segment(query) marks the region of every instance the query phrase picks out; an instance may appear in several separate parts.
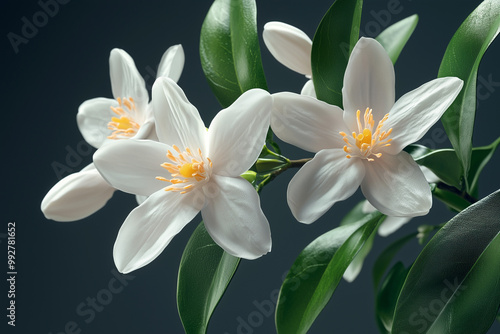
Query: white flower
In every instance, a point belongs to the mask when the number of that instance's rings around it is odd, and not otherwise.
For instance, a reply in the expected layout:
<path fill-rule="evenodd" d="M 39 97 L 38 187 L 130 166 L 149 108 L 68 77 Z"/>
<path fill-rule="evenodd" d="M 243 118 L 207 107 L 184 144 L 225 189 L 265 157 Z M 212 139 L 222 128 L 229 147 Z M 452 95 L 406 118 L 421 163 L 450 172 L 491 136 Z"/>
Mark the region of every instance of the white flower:
<path fill-rule="evenodd" d="M 153 86 L 153 105 L 159 142 L 144 140 L 119 141 L 107 144 L 94 154 L 94 163 L 105 179 L 116 188 L 126 192 L 147 196 L 146 200 L 129 214 L 119 232 L 114 248 L 114 260 L 119 271 L 125 273 L 135 270 L 149 263 L 159 255 L 175 235 L 201 211 L 205 227 L 215 242 L 231 255 L 248 259 L 258 258 L 272 249 L 269 225 L 260 207 L 259 197 L 254 188 L 240 176 L 250 168 L 258 157 L 264 144 L 272 106 L 272 97 L 264 90 L 254 89 L 246 92 L 228 108 L 219 112 L 207 130 L 196 108 L 189 102 L 181 89 L 171 79 L 159 78 Z"/>
<path fill-rule="evenodd" d="M 361 38 L 352 51 L 344 77 L 343 98 L 344 110 L 307 96 L 290 93 L 279 93 L 274 95 L 274 109 L 271 125 L 275 133 L 280 139 L 306 150 L 316 153 L 313 159 L 304 165 L 290 182 L 287 194 L 289 206 L 296 219 L 305 223 L 313 223 L 336 203 L 351 196 L 359 186 L 367 199 L 377 210 L 389 216 L 414 216 L 425 215 L 433 204 L 430 188 L 422 172 L 409 154 L 401 150 L 407 145 L 419 140 L 441 116 L 459 93 L 463 84 L 462 80 L 452 77 L 435 79 L 406 94 L 395 103 L 395 81 L 393 65 L 383 47 L 375 39 Z"/>
<path fill-rule="evenodd" d="M 265 45 L 273 56 L 283 65 L 296 72 L 305 75 L 308 79 L 312 78 L 311 58 L 312 40 L 301 30 L 288 24 L 281 22 L 274 21 L 264 24 L 263 38 Z M 312 81 L 308 80 L 302 89 L 301 94 L 316 97 L 314 86 Z"/>
<path fill-rule="evenodd" d="M 106 142 L 118 139 L 141 138 L 156 138 L 154 127 L 154 121 L 144 80 L 139 73 L 132 58 L 125 51 L 118 49 L 112 49 L 109 60 L 112 91 L 115 99 L 103 98 L 96 98 L 83 102 L 79 108 L 77 116 L 78 126 L 84 138 L 88 143 L 96 148 L 100 147 Z M 58 182 L 47 194 L 42 201 L 41 208 L 46 218 L 58 221 L 73 221 L 85 218 L 103 207 L 112 195 L 115 189 L 105 182 L 92 164 L 79 172 L 69 175 Z M 176 45 L 169 48 L 164 54 L 160 63 L 157 75 L 170 77 L 175 80 L 179 79 L 184 63 L 184 53 L 181 45 Z"/>

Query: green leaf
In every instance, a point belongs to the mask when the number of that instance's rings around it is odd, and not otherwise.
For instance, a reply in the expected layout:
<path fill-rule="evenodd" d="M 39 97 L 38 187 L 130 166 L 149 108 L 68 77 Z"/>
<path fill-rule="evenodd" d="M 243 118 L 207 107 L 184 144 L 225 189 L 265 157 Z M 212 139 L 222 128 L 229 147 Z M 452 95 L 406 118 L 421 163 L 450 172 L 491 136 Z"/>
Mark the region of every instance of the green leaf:
<path fill-rule="evenodd" d="M 391 269 L 388 274 L 376 296 L 375 307 L 375 312 L 378 324 L 382 325 L 381 331 L 389 334 L 392 327 L 394 313 L 397 301 L 405 280 L 409 271 L 401 262 L 397 262 Z"/>
<path fill-rule="evenodd" d="M 341 226 L 320 236 L 306 247 L 300 254 L 294 263 L 285 279 L 281 288 L 276 311 L 276 325 L 278 334 L 289 334 L 306 333 L 318 315 L 330 299 L 348 266 L 378 225 L 383 219 L 383 214 L 376 212 L 355 223 Z"/>
<path fill-rule="evenodd" d="M 185 330 L 186 334 L 205 334 L 212 313 L 222 297 L 238 266 L 240 259 L 230 255 L 221 249 L 211 238 L 205 228 L 203 221 L 195 230 L 187 244 L 182 256 L 178 274 L 177 291 L 177 302 L 179 314 Z"/>
<path fill-rule="evenodd" d="M 469 173 L 469 183 L 471 190 L 470 194 L 475 197 L 477 197 L 478 189 L 478 180 L 481 172 L 485 166 L 489 161 L 500 144 L 500 137 L 491 144 L 487 146 L 479 147 L 473 149 L 471 161 L 471 165 Z"/>
<path fill-rule="evenodd" d="M 380 254 L 375 263 L 372 271 L 373 283 L 374 291 L 376 291 L 383 276 L 385 272 L 389 266 L 392 260 L 399 250 L 408 242 L 416 237 L 418 233 L 415 232 L 400 239 L 394 242 L 390 245 Z"/>
<path fill-rule="evenodd" d="M 244 92 L 253 88 L 261 88 L 267 90 L 267 86 L 262 65 L 259 42 L 256 25 L 256 5 L 254 0 L 215 0 L 208 12 L 201 29 L 200 42 L 200 54 L 202 67 L 211 88 L 220 104 L 224 107 L 228 107 Z"/>
<path fill-rule="evenodd" d="M 376 40 L 384 47 L 388 54 L 393 64 L 395 64 L 400 54 L 416 27 L 418 22 L 418 15 L 415 14 L 400 21 L 390 26 L 383 31 L 377 36 Z"/>
<path fill-rule="evenodd" d="M 313 41 L 311 55 L 312 76 L 317 97 L 321 100 L 333 105 L 342 106 L 342 96 L 343 78 L 350 54 L 359 38 L 361 15 L 363 0 L 336 0 L 322 19 L 316 31 Z"/>
<path fill-rule="evenodd" d="M 414 144 L 409 146 L 404 150 L 411 154 L 415 161 L 420 165 L 428 167 L 432 171 L 444 182 L 461 190 L 462 186 L 463 173 L 458 158 L 452 149 L 448 149 L 432 150 L 424 146 Z M 471 156 L 471 164 L 468 176 L 469 180 L 468 183 L 472 190 L 470 194 L 477 197 L 478 180 L 482 170 L 489 161 L 500 144 L 500 136 L 492 144 L 485 146 L 473 148 Z"/>
<path fill-rule="evenodd" d="M 350 282 L 354 281 L 361 271 L 364 261 L 372 249 L 376 233 L 374 232 L 368 239 L 353 260 L 346 270 L 343 276 L 345 280 Z M 365 218 L 368 213 L 363 212 L 363 208 L 365 201 L 361 201 L 349 212 L 346 214 L 340 223 L 340 226 L 346 225 L 357 222 Z"/>
<path fill-rule="evenodd" d="M 500 2 L 496 0 L 485 0 L 472 12 L 455 33 L 446 50 L 439 69 L 438 77 L 456 76 L 464 81 L 464 87 L 454 102 L 445 113 L 441 119 L 447 134 L 456 152 L 464 173 L 468 193 L 471 189 L 468 176 L 471 163 L 472 137 L 476 110 L 476 85 L 478 68 L 483 55 L 500 30 Z"/>
<path fill-rule="evenodd" d="M 462 334 L 479 333 L 486 333 L 495 319 L 500 305 L 500 236 L 500 191 L 497 191 L 458 214 L 436 233 L 420 254 L 410 270 L 397 303 L 393 324 L 392 333 Z"/>

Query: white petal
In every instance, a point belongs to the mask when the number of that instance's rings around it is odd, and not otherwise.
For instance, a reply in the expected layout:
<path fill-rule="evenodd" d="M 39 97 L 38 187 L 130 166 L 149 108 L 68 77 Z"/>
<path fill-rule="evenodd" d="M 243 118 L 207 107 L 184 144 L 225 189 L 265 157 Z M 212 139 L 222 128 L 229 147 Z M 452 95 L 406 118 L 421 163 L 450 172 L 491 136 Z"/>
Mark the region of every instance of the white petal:
<path fill-rule="evenodd" d="M 200 194 L 194 191 L 183 194 L 161 190 L 149 196 L 146 201 L 131 212 L 121 227 L 116 240 L 113 251 L 114 260 L 118 270 L 123 273 L 128 273 L 144 266 L 151 262 L 162 252 L 172 239 L 176 235 L 181 231 L 184 226 L 188 223 L 196 216 L 204 202 L 203 200 L 198 201 Z"/>
<path fill-rule="evenodd" d="M 390 216 L 408 216 L 413 217 L 427 214 L 431 207 L 432 203 L 432 197 L 430 188 L 424 176 L 419 167 L 408 153 L 403 151 L 395 156 L 384 154 L 379 158 L 374 161 L 365 163 L 366 171 L 366 175 L 361 185 L 363 193 L 369 202 L 378 210 L 384 214 Z"/>
<path fill-rule="evenodd" d="M 112 131 L 108 129 L 108 124 L 113 116 L 117 116 L 111 109 L 111 107 L 117 107 L 119 103 L 115 100 L 106 98 L 95 98 L 83 102 L 79 107 L 77 115 L 77 123 L 80 131 L 86 142 L 98 149 L 102 145 L 109 135 L 111 135 Z"/>
<path fill-rule="evenodd" d="M 389 117 L 384 124 L 383 130 L 393 129 L 390 138 L 392 138 L 391 146 L 387 147 L 386 151 L 393 155 L 398 153 L 406 146 L 419 140 L 441 117 L 454 100 L 459 93 L 463 85 L 463 80 L 453 77 L 440 78 L 435 79 L 404 95 L 396 102 L 389 114 Z"/>
<path fill-rule="evenodd" d="M 207 204 L 202 210 L 202 215 L 207 231 L 215 242 L 227 252 L 234 256 L 247 259 L 255 259 L 267 253 L 271 250 L 271 234 L 268 222 L 261 209 L 259 196 L 249 182 L 239 177 L 235 178 L 220 176 L 215 176 L 212 181 L 205 188 L 205 193 L 207 200 Z"/>
<path fill-rule="evenodd" d="M 111 52 L 109 61 L 110 67 L 110 73 L 113 98 L 133 98 L 138 111 L 141 111 L 145 109 L 148 103 L 149 99 L 148 93 L 146 89 L 144 80 L 137 69 L 132 57 L 123 50 L 114 48 Z"/>
<path fill-rule="evenodd" d="M 160 165 L 168 160 L 166 154 L 170 147 L 162 143 L 146 140 L 140 140 L 130 139 L 128 140 L 114 141 L 108 143 L 97 150 L 93 157 L 94 164 L 104 178 L 112 185 L 116 188 L 125 192 L 139 195 L 148 196 L 168 185 L 164 181 L 160 181 L 155 178 L 158 176 L 170 177 L 170 173 Z"/>
<path fill-rule="evenodd" d="M 311 97 L 287 92 L 273 94 L 274 106 L 271 118 L 271 126 L 273 131 L 277 137 L 286 142 L 305 150 L 315 153 L 323 149 L 336 148 L 342 148 L 345 144 L 339 132 L 348 130 L 343 120 L 343 114 L 341 109 L 336 106 L 330 105 Z"/>
<path fill-rule="evenodd" d="M 269 22 L 264 25 L 263 38 L 265 44 L 273 56 L 282 64 L 294 71 L 308 76 L 312 76 L 311 63 L 311 57 L 312 41 L 304 32 L 297 28 L 281 22 Z"/>
<path fill-rule="evenodd" d="M 46 218 L 58 221 L 73 221 L 85 218 L 94 213 L 104 206 L 114 193 L 115 189 L 106 182 L 92 164 L 81 171 L 67 176 L 61 180 L 51 188 L 42 201 L 41 205 L 41 209 Z"/>
<path fill-rule="evenodd" d="M 362 118 L 366 108 L 371 108 L 376 123 L 383 118 L 383 116 L 389 112 L 395 101 L 395 79 L 394 68 L 392 63 L 384 48 L 374 39 L 362 37 L 357 43 L 350 56 L 344 77 L 344 86 L 342 90 L 344 111 L 344 120 L 351 131 L 357 131 L 356 111 L 360 109 Z"/>
<path fill-rule="evenodd" d="M 309 224 L 315 221 L 333 206 L 333 204 L 349 197 L 356 191 L 362 181 L 365 174 L 363 163 L 358 159 L 347 159 L 344 151 L 340 149 L 333 149 L 319 151 L 312 160 L 308 162 L 298 171 L 289 184 L 287 194 L 288 204 L 294 216 L 298 221 Z"/>
<path fill-rule="evenodd" d="M 312 80 L 308 80 L 304 86 L 303 87 L 300 94 L 303 95 L 309 96 L 315 98 L 316 98 L 316 95 L 314 85 Z"/>
<path fill-rule="evenodd" d="M 156 121 L 156 131 L 160 141 L 169 145 L 176 145 L 181 149 L 189 148 L 193 151 L 197 151 L 198 147 L 205 155 L 206 129 L 197 109 L 190 103 L 181 88 L 175 82 L 168 78 L 164 77 L 160 77 L 155 82 L 153 86 L 153 97 L 152 101 L 154 114 Z"/>
<path fill-rule="evenodd" d="M 162 76 L 171 78 L 173 81 L 177 82 L 181 75 L 184 66 L 185 58 L 184 51 L 182 45 L 178 44 L 170 47 L 163 55 L 160 62 L 157 73 L 157 78 Z"/>
<path fill-rule="evenodd" d="M 209 151 L 209 156 L 213 163 L 213 172 L 219 175 L 233 176 L 233 177 L 241 175 L 251 167 L 261 153 L 270 124 L 270 117 L 273 99 L 269 93 L 261 89 L 252 89 L 241 95 L 232 105 L 218 113 L 211 123 L 208 131 Z"/>
<path fill-rule="evenodd" d="M 379 235 L 384 237 L 389 235 L 393 233 L 412 219 L 412 217 L 400 217 L 388 216 L 384 220 L 379 227 L 378 232 Z"/>
<path fill-rule="evenodd" d="M 149 196 L 137 195 L 136 196 L 136 201 L 138 204 L 139 205 L 143 203 L 144 203 L 144 202 L 148 197 Z"/>
<path fill-rule="evenodd" d="M 376 211 L 376 209 L 373 205 L 372 206 L 368 200 L 363 201 L 362 212 L 366 214 L 371 213 Z"/>

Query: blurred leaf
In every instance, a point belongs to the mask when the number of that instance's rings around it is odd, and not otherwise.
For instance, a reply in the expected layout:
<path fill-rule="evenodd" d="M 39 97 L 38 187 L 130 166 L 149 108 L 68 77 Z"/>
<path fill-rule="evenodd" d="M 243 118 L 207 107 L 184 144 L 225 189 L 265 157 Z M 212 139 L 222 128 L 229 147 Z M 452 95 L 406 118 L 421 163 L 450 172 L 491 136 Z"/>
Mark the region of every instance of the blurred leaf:
<path fill-rule="evenodd" d="M 306 247 L 300 254 L 294 263 L 285 279 L 281 288 L 276 311 L 276 327 L 279 334 L 289 334 L 306 333 L 324 307 L 330 299 L 348 266 L 370 236 L 376 229 L 383 216 L 378 212 L 374 212 L 356 223 L 341 226 L 320 236 Z"/>
<path fill-rule="evenodd" d="M 444 184 L 439 183 L 432 186 L 432 192 L 434 196 L 440 200 L 451 210 L 456 212 L 460 212 L 472 204 L 472 203 L 467 200 L 460 195 L 453 191 L 450 191 L 454 188 L 447 189 Z"/>
<path fill-rule="evenodd" d="M 398 298 L 409 270 L 401 262 L 397 262 L 390 270 L 376 295 L 375 308 L 375 313 L 378 320 L 377 322 L 384 327 L 379 329 L 385 333 L 390 333 L 395 309 Z"/>
<path fill-rule="evenodd" d="M 418 15 L 415 14 L 400 21 L 390 26 L 383 31 L 377 36 L 376 40 L 384 47 L 388 54 L 393 64 L 395 64 L 400 54 L 416 27 L 418 22 Z"/>
<path fill-rule="evenodd" d="M 207 14 L 201 29 L 200 42 L 200 54 L 202 67 L 211 88 L 220 104 L 224 107 L 228 107 L 244 92 L 253 88 L 267 89 L 262 63 L 256 25 L 256 5 L 254 0 L 215 0 Z"/>
<path fill-rule="evenodd" d="M 393 324 L 392 333 L 464 334 L 477 333 L 486 333 L 495 319 L 500 305 L 500 233 L 500 190 L 464 210 L 447 223 L 430 241 L 423 250 L 411 268 L 398 300 Z"/>
<path fill-rule="evenodd" d="M 213 312 L 223 295 L 235 272 L 241 259 L 230 255 L 221 249 L 211 238 L 205 228 L 203 221 L 195 230 L 192 235 L 186 246 L 181 259 L 178 276 L 177 287 L 177 302 L 179 314 L 185 330 L 186 334 L 205 334 L 210 319 Z"/>
<path fill-rule="evenodd" d="M 483 55 L 500 30 L 500 2 L 496 0 L 485 0 L 472 12 L 455 33 L 446 50 L 439 69 L 438 77 L 456 76 L 464 81 L 464 87 L 454 102 L 445 113 L 441 119 L 447 134 L 457 155 L 464 172 L 467 190 L 469 193 L 472 188 L 468 177 L 471 161 L 472 139 L 476 108 L 476 85 L 478 68 Z"/>
<path fill-rule="evenodd" d="M 313 41 L 311 56 L 312 76 L 317 98 L 330 104 L 338 106 L 342 108 L 342 96 L 343 78 L 350 54 L 359 38 L 361 15 L 363 0 L 336 0 L 324 16 L 321 21 L 316 31 Z"/>
<path fill-rule="evenodd" d="M 410 240 L 415 239 L 417 232 L 415 232 L 400 239 L 394 242 L 390 245 L 380 254 L 375 263 L 373 267 L 372 273 L 373 279 L 373 286 L 375 291 L 376 291 L 383 276 L 397 252 Z"/>

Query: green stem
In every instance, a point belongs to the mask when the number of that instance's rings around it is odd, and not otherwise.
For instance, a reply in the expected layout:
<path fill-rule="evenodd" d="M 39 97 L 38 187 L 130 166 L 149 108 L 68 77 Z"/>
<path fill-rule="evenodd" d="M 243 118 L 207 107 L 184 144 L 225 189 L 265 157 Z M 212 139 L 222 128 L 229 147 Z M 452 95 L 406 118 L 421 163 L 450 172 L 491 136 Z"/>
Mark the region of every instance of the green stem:
<path fill-rule="evenodd" d="M 264 175 L 264 179 L 260 182 L 256 188 L 257 192 L 260 193 L 262 189 L 276 177 L 285 171 L 290 168 L 299 168 L 312 159 L 313 158 L 307 158 L 295 160 L 290 160 L 284 157 L 283 157 L 288 163 L 287 165 L 274 171 Z"/>

